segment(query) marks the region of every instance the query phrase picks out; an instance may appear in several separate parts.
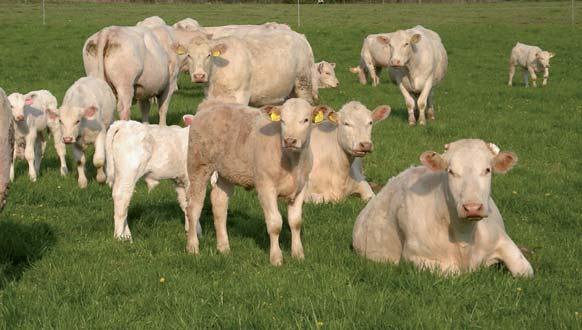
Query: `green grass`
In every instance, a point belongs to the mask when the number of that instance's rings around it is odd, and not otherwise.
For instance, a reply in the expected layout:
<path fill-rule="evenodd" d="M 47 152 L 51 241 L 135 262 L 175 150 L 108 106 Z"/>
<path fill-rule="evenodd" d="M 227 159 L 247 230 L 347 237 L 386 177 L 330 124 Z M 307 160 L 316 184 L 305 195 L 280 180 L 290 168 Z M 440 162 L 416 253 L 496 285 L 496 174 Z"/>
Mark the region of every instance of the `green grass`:
<path fill-rule="evenodd" d="M 295 5 L 207 5 L 47 4 L 47 26 L 41 26 L 40 5 L 0 4 L 0 85 L 8 92 L 48 88 L 61 100 L 68 86 L 83 74 L 81 50 L 85 38 L 106 25 L 130 25 L 150 15 L 160 15 L 170 23 L 189 15 L 206 25 L 286 22 L 309 38 L 317 58 L 336 62 L 341 89 L 322 91 L 322 102 L 337 108 L 349 100 L 358 100 L 372 108 L 380 104 L 391 104 L 392 116 L 374 128 L 375 152 L 366 159 L 366 173 L 371 181 L 383 182 L 418 161 L 421 152 L 433 149 L 441 152 L 445 143 L 462 138 L 483 138 L 517 153 L 520 160 L 513 172 L 494 178 L 493 195 L 504 217 L 509 235 L 519 244 L 536 250 L 531 260 L 536 275 L 532 280 L 515 279 L 501 266 L 447 279 L 406 265 L 397 266 L 373 263 L 357 256 L 350 248 L 353 222 L 364 204 L 355 198 L 336 205 L 305 206 L 303 238 L 307 258 L 303 263 L 290 259 L 290 234 L 286 227 L 281 238 L 286 263 L 280 269 L 269 266 L 267 233 L 255 193 L 237 190 L 230 204 L 228 227 L 232 252 L 228 257 L 217 254 L 208 201 L 202 217 L 201 256 L 186 255 L 181 212 L 169 182 L 148 194 L 145 184 L 138 185 L 129 213 L 134 244 L 114 241 L 110 189 L 94 182 L 94 169 L 89 165 L 90 182 L 87 190 L 78 190 L 75 174 L 61 179 L 52 145 L 43 162 L 41 176 L 36 184 L 28 182 L 25 162 L 19 162 L 8 205 L 0 215 L 0 328 L 274 328 L 482 328 L 569 329 L 582 327 L 582 160 L 581 153 L 582 93 L 580 82 L 582 67 L 582 28 L 570 26 L 569 3 L 519 3 L 492 4 L 302 6 L 302 27 L 296 28 Z M 449 74 L 436 92 L 437 120 L 425 128 L 407 126 L 404 101 L 395 87 L 383 81 L 380 87 L 361 86 L 347 68 L 358 63 L 361 40 L 365 34 L 411 27 L 419 23 L 440 33 L 449 55 Z M 510 50 L 517 40 L 555 51 L 548 88 L 525 89 L 518 73 L 513 88 L 506 87 L 507 63 Z M 182 76 L 170 107 L 169 123 L 179 123 L 182 114 L 195 111 L 203 92 Z"/>

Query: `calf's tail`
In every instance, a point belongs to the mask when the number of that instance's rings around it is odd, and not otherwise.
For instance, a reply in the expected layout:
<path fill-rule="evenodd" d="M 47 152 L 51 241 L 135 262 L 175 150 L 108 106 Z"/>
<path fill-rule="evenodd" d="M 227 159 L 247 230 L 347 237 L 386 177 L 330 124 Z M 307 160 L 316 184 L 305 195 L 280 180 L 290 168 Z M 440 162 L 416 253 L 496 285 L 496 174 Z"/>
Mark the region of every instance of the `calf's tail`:
<path fill-rule="evenodd" d="M 126 121 L 115 121 L 110 127 L 107 133 L 106 138 L 105 145 L 106 167 L 107 179 L 106 181 L 109 186 L 112 187 L 115 177 L 115 160 L 113 146 L 116 134 L 123 128 Z"/>

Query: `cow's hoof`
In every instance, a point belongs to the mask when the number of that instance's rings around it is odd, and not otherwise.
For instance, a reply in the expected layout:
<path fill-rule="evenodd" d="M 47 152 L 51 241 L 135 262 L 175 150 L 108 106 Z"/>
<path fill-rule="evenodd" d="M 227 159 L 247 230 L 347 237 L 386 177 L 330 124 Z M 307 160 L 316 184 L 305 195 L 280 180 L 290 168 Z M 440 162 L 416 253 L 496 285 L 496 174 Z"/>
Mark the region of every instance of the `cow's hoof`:
<path fill-rule="evenodd" d="M 409 120 L 408 123 L 408 125 L 412 127 L 416 125 L 416 121 L 413 121 Z"/>
<path fill-rule="evenodd" d="M 101 172 L 102 173 L 97 173 L 96 177 L 96 181 L 99 183 L 104 183 L 106 180 L 106 176 L 105 174 Z"/>
<path fill-rule="evenodd" d="M 120 234 L 122 235 L 117 235 L 115 238 L 120 241 L 127 241 L 132 242 L 132 238 L 131 234 Z"/>
<path fill-rule="evenodd" d="M 271 254 L 270 258 L 270 262 L 272 266 L 282 266 L 283 262 L 282 254 L 280 252 L 277 254 Z"/>
<path fill-rule="evenodd" d="M 79 188 L 83 189 L 87 188 L 87 184 L 88 185 L 86 178 L 85 180 L 79 180 L 78 183 Z"/>
<path fill-rule="evenodd" d="M 37 181 L 37 177 L 29 176 L 31 177 L 29 177 L 31 182 L 36 182 Z"/>
<path fill-rule="evenodd" d="M 229 245 L 217 245 L 217 248 L 220 253 L 224 255 L 226 255 L 230 254 L 230 249 Z"/>
<path fill-rule="evenodd" d="M 304 260 L 305 258 L 303 249 L 301 248 L 302 249 L 298 249 L 298 251 L 292 251 L 292 257 L 298 260 Z"/>
<path fill-rule="evenodd" d="M 420 120 L 419 123 L 420 126 L 426 126 L 426 121 L 424 120 Z"/>
<path fill-rule="evenodd" d="M 68 168 L 66 167 L 61 167 L 60 172 L 61 176 L 66 176 L 68 173 Z"/>
<path fill-rule="evenodd" d="M 188 244 L 186 248 L 187 253 L 197 255 L 199 254 L 199 250 L 198 246 L 196 246 L 192 244 Z"/>

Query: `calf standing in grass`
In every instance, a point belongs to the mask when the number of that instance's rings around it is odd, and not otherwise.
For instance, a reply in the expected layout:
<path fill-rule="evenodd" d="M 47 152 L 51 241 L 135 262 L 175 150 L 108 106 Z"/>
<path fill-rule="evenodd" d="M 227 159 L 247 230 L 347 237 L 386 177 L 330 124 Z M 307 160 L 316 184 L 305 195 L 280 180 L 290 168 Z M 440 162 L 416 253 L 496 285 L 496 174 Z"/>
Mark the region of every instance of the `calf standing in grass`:
<path fill-rule="evenodd" d="M 514 276 L 532 277 L 533 273 L 531 265 L 505 231 L 503 219 L 491 196 L 491 180 L 493 172 L 504 173 L 510 170 L 517 161 L 517 156 L 510 152 L 500 152 L 497 146 L 479 139 L 460 140 L 445 146 L 446 152 L 442 155 L 432 151 L 425 152 L 419 157 L 424 166 L 410 168 L 388 181 L 387 185 L 371 200 L 357 218 L 353 232 L 353 247 L 360 254 L 372 260 L 397 263 L 404 259 L 421 268 L 426 268 L 448 274 L 454 274 L 466 271 L 473 271 L 479 267 L 503 262 Z"/>
<path fill-rule="evenodd" d="M 86 189 L 87 181 L 84 168 L 85 162 L 85 150 L 89 144 L 95 144 L 93 163 L 97 170 L 97 181 L 101 183 L 107 179 L 104 171 L 105 159 L 105 145 L 106 131 L 114 118 L 116 99 L 109 85 L 103 80 L 92 77 L 84 77 L 76 81 L 66 92 L 61 107 L 58 112 L 51 110 L 49 116 L 59 120 L 62 131 L 62 139 L 65 144 L 72 144 L 73 153 L 78 172 L 78 186 Z"/>
<path fill-rule="evenodd" d="M 326 202 L 338 202 L 352 194 L 358 194 L 364 201 L 372 198 L 374 194 L 364 175 L 361 158 L 373 150 L 372 135 L 372 124 L 388 117 L 391 110 L 389 106 L 379 106 L 372 112 L 359 102 L 352 101 L 346 104 L 334 116 L 337 122 L 325 122 L 314 129 L 311 136 L 311 148 L 314 156 L 312 173 L 311 172 L 306 194 L 306 200 L 317 203 Z"/>
<path fill-rule="evenodd" d="M 372 34 L 367 36 L 364 40 L 361 52 L 360 65 L 349 69 L 353 73 L 357 73 L 360 83 L 364 85 L 367 83 L 367 74 L 369 75 L 374 87 L 378 86 L 380 81 L 379 76 L 382 69 L 390 66 L 390 50 L 389 41 L 390 33 L 386 33 L 382 34 Z"/>
<path fill-rule="evenodd" d="M 315 63 L 313 76 L 314 78 L 314 89 L 325 88 L 334 88 L 339 86 L 339 82 L 336 76 L 335 71 L 336 63 L 332 63 L 324 61 L 320 61 L 322 62 Z"/>
<path fill-rule="evenodd" d="M 188 180 L 186 165 L 189 127 L 148 125 L 132 121 L 116 121 L 110 127 L 107 133 L 106 142 L 107 182 L 112 188 L 112 195 L 114 203 L 114 237 L 123 240 L 131 240 L 131 234 L 127 221 L 128 207 L 137 182 L 141 177 L 145 177 L 145 182 L 150 190 L 159 184 L 159 181 L 167 179 L 174 180 L 179 203 L 181 208 L 185 215 L 187 206 L 186 193 L 188 186 Z M 184 120 L 187 124 L 191 122 L 193 115 L 185 115 Z M 188 232 L 188 221 L 185 217 L 185 228 Z"/>
<path fill-rule="evenodd" d="M 515 73 L 515 67 L 519 65 L 523 69 L 525 86 L 528 87 L 528 72 L 532 80 L 533 87 L 537 87 L 537 77 L 536 72 L 544 72 L 542 86 L 546 86 L 549 75 L 550 59 L 555 56 L 555 53 L 541 50 L 541 48 L 524 44 L 517 42 L 511 52 L 509 63 L 509 77 L 508 86 L 512 86 L 513 77 Z"/>
<path fill-rule="evenodd" d="M 24 95 L 19 93 L 13 93 L 7 97 L 11 105 L 15 128 L 15 140 L 13 161 L 19 158 L 24 158 L 28 161 L 29 169 L 29 177 L 32 182 L 36 181 L 39 173 L 41 161 L 46 147 L 45 133 L 48 127 L 54 138 L 54 145 L 60 160 L 61 167 L 60 168 L 61 175 L 66 175 L 68 171 L 65 158 L 66 150 L 61 137 L 61 133 L 58 122 L 55 118 L 52 118 L 46 114 L 57 110 L 57 100 L 48 90 L 38 90 Z M 12 181 L 14 178 L 14 162 L 11 167 L 10 177 Z"/>
<path fill-rule="evenodd" d="M 198 224 L 204 201 L 208 179 L 215 170 L 218 175 L 218 179 L 211 192 L 211 199 L 217 238 L 217 248 L 222 253 L 229 253 L 229 245 L 226 224 L 228 200 L 233 191 L 234 185 L 256 189 L 264 214 L 270 241 L 270 261 L 272 265 L 281 265 L 283 260 L 279 242 L 282 220 L 277 203 L 277 197 L 284 198 L 288 204 L 288 221 L 291 229 L 292 241 L 291 249 L 293 258 L 304 259 L 304 254 L 300 234 L 302 219 L 302 207 L 305 196 L 305 190 L 313 162 L 313 157 L 310 146 L 310 135 L 315 123 L 321 122 L 332 112 L 325 106 L 314 107 L 302 99 L 290 99 L 280 106 L 268 106 L 258 109 L 236 104 L 227 104 L 216 101 L 208 101 L 200 105 L 190 127 L 188 151 L 188 175 L 190 180 L 188 214 L 189 227 L 194 229 Z M 194 231 L 188 231 L 187 252 L 198 254 L 199 250 L 198 238 Z"/>
<path fill-rule="evenodd" d="M 5 206 L 8 190 L 10 174 L 10 170 L 13 156 L 14 138 L 14 128 L 12 120 L 11 106 L 3 89 L 0 87 L 0 210 Z"/>

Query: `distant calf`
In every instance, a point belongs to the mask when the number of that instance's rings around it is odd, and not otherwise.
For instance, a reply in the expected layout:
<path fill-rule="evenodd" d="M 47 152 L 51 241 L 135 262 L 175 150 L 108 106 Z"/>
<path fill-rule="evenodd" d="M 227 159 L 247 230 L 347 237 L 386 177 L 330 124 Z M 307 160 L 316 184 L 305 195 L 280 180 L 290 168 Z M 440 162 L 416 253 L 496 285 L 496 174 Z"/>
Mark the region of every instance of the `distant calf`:
<path fill-rule="evenodd" d="M 382 69 L 390 66 L 390 50 L 389 39 L 390 33 L 385 33 L 381 34 L 373 34 L 366 36 L 362 45 L 360 62 L 359 66 L 350 68 L 351 73 L 357 73 L 360 83 L 365 85 L 367 82 L 367 74 L 369 75 L 373 86 L 378 86 L 380 81 L 379 77 Z"/>
<path fill-rule="evenodd" d="M 372 198 L 374 194 L 364 175 L 361 158 L 373 150 L 372 137 L 372 124 L 388 117 L 391 110 L 389 106 L 379 106 L 372 112 L 359 102 L 352 101 L 346 104 L 334 116 L 336 123 L 330 122 L 323 123 L 314 129 L 311 136 L 311 147 L 314 159 L 306 194 L 306 200 L 317 203 L 326 202 L 338 202 L 352 194 L 358 194 L 364 201 Z"/>
<path fill-rule="evenodd" d="M 336 76 L 335 71 L 336 63 L 332 63 L 324 61 L 320 61 L 322 62 L 315 63 L 313 76 L 314 78 L 314 85 L 316 89 L 323 88 L 334 88 L 339 86 L 339 81 Z"/>
<path fill-rule="evenodd" d="M 128 209 L 137 181 L 143 177 L 150 190 L 159 184 L 159 180 L 174 180 L 179 203 L 185 218 L 185 228 L 188 232 L 188 224 L 186 216 L 186 193 L 188 186 L 186 166 L 189 127 L 148 125 L 132 121 L 116 121 L 110 127 L 107 133 L 106 142 L 107 182 L 112 188 L 112 195 L 114 203 L 114 237 L 123 240 L 131 240 L 131 234 L 127 220 Z M 192 115 L 187 115 L 183 117 L 186 124 L 191 121 Z"/>
<path fill-rule="evenodd" d="M 510 152 L 502 152 L 493 144 L 474 139 L 457 141 L 445 146 L 446 151 L 442 155 L 432 151 L 425 152 L 419 157 L 424 166 L 410 168 L 390 180 L 359 214 L 353 230 L 353 247 L 360 254 L 372 260 L 397 263 L 403 260 L 411 262 L 419 267 L 438 271 L 448 275 L 475 270 L 480 267 L 503 262 L 514 276 L 533 277 L 532 267 L 505 231 L 503 219 L 491 196 L 491 180 L 493 172 L 504 173 L 510 170 L 517 161 L 517 156 Z"/>
<path fill-rule="evenodd" d="M 217 247 L 220 252 L 226 253 L 230 250 L 226 225 L 228 200 L 233 191 L 234 185 L 256 189 L 263 210 L 270 239 L 270 261 L 272 265 L 281 265 L 283 260 L 279 242 L 282 220 L 277 203 L 277 197 L 284 198 L 288 205 L 288 219 L 291 230 L 292 243 L 291 248 L 293 257 L 303 259 L 304 255 L 300 234 L 302 219 L 302 207 L 305 196 L 305 189 L 313 163 L 313 158 L 310 146 L 311 131 L 315 124 L 324 120 L 331 112 L 326 106 L 313 107 L 307 101 L 300 99 L 290 99 L 280 106 L 268 106 L 258 109 L 240 105 L 208 101 L 201 104 L 190 128 L 188 154 L 188 175 L 190 180 L 188 213 L 189 229 L 197 226 L 205 198 L 207 182 L 213 172 L 217 171 L 218 179 L 211 192 L 211 200 L 217 239 Z M 188 231 L 187 251 L 198 254 L 199 250 L 199 243 L 194 231 Z"/>
<path fill-rule="evenodd" d="M 76 81 L 66 92 L 61 107 L 58 111 L 50 111 L 50 116 L 55 120 L 59 118 L 63 136 L 62 141 L 66 144 L 72 144 L 73 152 L 78 172 L 78 185 L 82 188 L 87 188 L 87 180 L 84 169 L 85 161 L 85 150 L 88 144 L 95 144 L 93 163 L 97 171 L 97 181 L 102 183 L 107 179 L 104 171 L 105 159 L 105 143 L 106 131 L 113 120 L 116 101 L 114 94 L 108 84 L 103 80 L 92 77 L 84 77 Z"/>
<path fill-rule="evenodd" d="M 11 110 L 11 106 L 3 89 L 0 87 L 0 210 L 5 206 L 10 179 L 10 171 L 13 157 L 14 137 L 14 130 Z"/>
<path fill-rule="evenodd" d="M 63 143 L 60 128 L 57 120 L 46 115 L 52 111 L 56 111 L 57 107 L 57 100 L 48 90 L 38 90 L 24 95 L 19 93 L 13 93 L 7 97 L 11 105 L 15 128 L 15 141 L 13 161 L 19 158 L 25 158 L 29 166 L 29 177 L 32 182 L 36 181 L 40 170 L 41 161 L 46 147 L 46 139 L 45 134 L 48 127 L 54 138 L 54 145 L 60 160 L 60 173 L 65 176 L 68 171 L 65 157 L 66 149 Z M 10 177 L 12 181 L 14 178 L 14 161 L 11 166 Z"/>
<path fill-rule="evenodd" d="M 546 86 L 549 77 L 550 59 L 555 56 L 555 53 L 547 51 L 542 51 L 541 48 L 524 44 L 517 42 L 511 52 L 509 63 L 509 77 L 508 86 L 512 86 L 513 77 L 515 73 L 515 67 L 519 66 L 523 69 L 525 86 L 528 87 L 528 72 L 531 78 L 533 87 L 537 87 L 537 77 L 536 72 L 544 72 L 542 86 Z"/>

